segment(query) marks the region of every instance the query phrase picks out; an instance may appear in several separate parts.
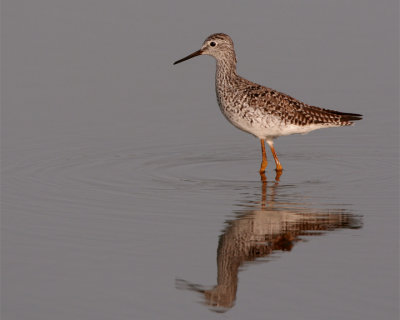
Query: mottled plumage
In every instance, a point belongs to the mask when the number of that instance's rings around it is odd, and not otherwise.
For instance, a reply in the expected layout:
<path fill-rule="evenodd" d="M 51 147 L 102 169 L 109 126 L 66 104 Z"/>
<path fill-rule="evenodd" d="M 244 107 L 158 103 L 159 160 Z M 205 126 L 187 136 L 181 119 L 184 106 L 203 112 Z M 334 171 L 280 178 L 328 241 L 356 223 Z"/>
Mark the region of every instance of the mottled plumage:
<path fill-rule="evenodd" d="M 317 129 L 331 127 L 349 126 L 356 120 L 360 120 L 362 116 L 358 114 L 340 112 L 308 105 L 288 95 L 252 82 L 239 76 L 236 72 L 236 56 L 233 42 L 229 36 L 220 32 L 209 36 L 204 42 L 201 49 L 182 59 L 175 62 L 176 64 L 199 55 L 211 55 L 216 59 L 217 65 L 215 82 L 218 103 L 222 113 L 236 127 L 257 137 L 261 140 L 263 158 L 260 173 L 264 173 L 267 162 L 265 153 L 264 140 L 268 143 L 274 156 L 278 172 L 282 169 L 273 147 L 273 139 L 283 135 L 298 134 L 304 134 Z"/>

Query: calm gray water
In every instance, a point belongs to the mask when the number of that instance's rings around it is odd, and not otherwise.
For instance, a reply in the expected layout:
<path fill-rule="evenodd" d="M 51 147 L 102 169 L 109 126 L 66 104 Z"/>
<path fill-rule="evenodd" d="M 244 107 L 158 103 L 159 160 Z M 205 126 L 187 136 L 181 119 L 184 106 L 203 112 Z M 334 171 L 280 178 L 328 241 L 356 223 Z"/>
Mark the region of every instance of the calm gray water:
<path fill-rule="evenodd" d="M 338 319 L 353 320 L 398 319 L 399 242 L 398 93 L 398 5 L 396 1 L 246 1 L 246 5 L 233 1 L 196 1 L 81 1 L 6 1 L 2 5 L 2 153 L 1 282 L 2 320 L 140 319 Z M 276 149 L 285 170 L 277 182 L 271 162 L 267 172 L 267 182 L 261 183 L 258 170 L 261 159 L 258 140 L 232 127 L 218 111 L 213 87 L 214 63 L 211 57 L 200 57 L 173 67 L 172 62 L 199 48 L 206 35 L 216 32 L 230 33 L 236 45 L 240 75 L 296 97 L 308 103 L 363 114 L 366 118 L 352 127 L 321 130 L 302 136 L 286 137 L 276 140 Z"/>

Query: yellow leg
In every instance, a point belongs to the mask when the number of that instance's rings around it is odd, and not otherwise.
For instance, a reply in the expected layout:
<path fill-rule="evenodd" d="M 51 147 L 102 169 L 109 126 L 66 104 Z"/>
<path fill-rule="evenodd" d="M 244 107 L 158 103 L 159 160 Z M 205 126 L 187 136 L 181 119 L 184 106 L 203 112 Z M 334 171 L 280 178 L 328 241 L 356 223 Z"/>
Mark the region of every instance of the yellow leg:
<path fill-rule="evenodd" d="M 260 169 L 260 174 L 264 174 L 268 163 L 267 160 L 265 146 L 264 139 L 260 139 L 261 144 L 262 156 L 262 161 Z"/>
<path fill-rule="evenodd" d="M 283 169 L 281 164 L 278 158 L 273 145 L 273 141 L 272 140 L 268 140 L 267 142 L 269 145 L 272 153 L 275 160 L 276 166 L 276 170 L 277 172 L 281 172 L 282 170 Z M 279 180 L 279 177 L 278 178 Z"/>

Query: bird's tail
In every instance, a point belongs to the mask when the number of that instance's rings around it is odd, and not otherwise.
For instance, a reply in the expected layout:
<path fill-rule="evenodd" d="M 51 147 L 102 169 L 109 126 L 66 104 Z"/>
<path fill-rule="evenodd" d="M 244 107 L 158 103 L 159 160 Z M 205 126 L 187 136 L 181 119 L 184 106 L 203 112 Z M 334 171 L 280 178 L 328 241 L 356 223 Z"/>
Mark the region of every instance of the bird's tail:
<path fill-rule="evenodd" d="M 360 120 L 362 119 L 363 115 L 354 113 L 347 113 L 336 111 L 331 111 L 331 113 L 332 113 L 339 116 L 341 121 L 344 122 L 350 122 Z"/>

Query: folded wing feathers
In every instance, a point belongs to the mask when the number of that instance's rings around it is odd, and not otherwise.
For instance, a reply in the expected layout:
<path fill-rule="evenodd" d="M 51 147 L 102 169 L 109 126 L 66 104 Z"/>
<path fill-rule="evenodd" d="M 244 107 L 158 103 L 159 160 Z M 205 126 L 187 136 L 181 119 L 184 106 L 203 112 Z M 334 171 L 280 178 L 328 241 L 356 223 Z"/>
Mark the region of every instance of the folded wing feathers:
<path fill-rule="evenodd" d="M 323 124 L 337 126 L 344 126 L 351 125 L 355 121 L 362 119 L 362 115 L 353 113 L 347 113 L 308 105 L 288 95 L 260 85 L 253 83 L 249 84 L 245 81 L 245 92 L 247 96 L 249 105 L 258 108 L 263 108 L 267 113 L 276 115 L 286 123 L 302 126 L 313 124 Z"/>

